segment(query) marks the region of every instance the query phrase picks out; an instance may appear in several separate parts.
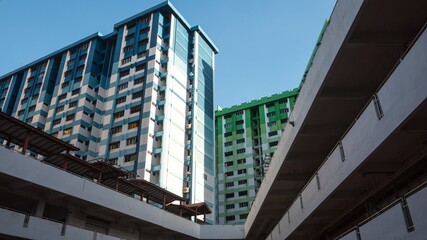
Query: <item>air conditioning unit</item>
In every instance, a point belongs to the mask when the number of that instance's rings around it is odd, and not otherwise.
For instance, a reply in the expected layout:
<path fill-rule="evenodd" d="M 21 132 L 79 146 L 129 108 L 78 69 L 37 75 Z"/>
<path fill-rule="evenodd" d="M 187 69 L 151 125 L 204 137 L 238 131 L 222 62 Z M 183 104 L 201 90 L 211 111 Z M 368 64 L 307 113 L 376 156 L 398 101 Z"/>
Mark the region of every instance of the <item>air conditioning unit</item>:
<path fill-rule="evenodd" d="M 190 124 L 186 124 L 186 129 L 191 129 L 192 126 L 191 123 Z"/>
<path fill-rule="evenodd" d="M 184 187 L 183 189 L 183 193 L 189 193 L 190 189 L 189 187 Z"/>
<path fill-rule="evenodd" d="M 187 61 L 191 64 L 195 61 L 193 60 L 195 59 L 191 58 Z"/>
<path fill-rule="evenodd" d="M 186 173 L 186 176 L 190 176 L 191 174 L 190 170 L 189 172 L 188 170 Z"/>

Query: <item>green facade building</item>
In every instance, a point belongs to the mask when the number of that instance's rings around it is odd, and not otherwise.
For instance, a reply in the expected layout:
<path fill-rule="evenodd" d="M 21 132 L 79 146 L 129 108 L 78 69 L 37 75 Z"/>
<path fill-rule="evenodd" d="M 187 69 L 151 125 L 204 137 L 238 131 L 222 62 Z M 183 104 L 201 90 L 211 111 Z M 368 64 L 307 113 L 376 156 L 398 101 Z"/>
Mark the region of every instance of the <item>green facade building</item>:
<path fill-rule="evenodd" d="M 269 162 L 275 151 L 280 140 L 282 132 L 288 120 L 290 112 L 293 108 L 298 92 L 298 88 L 292 90 L 222 109 L 218 109 L 215 113 L 216 149 L 217 197 L 217 222 L 220 224 L 243 224 L 249 212 L 253 200 L 265 174 L 268 170 Z"/>

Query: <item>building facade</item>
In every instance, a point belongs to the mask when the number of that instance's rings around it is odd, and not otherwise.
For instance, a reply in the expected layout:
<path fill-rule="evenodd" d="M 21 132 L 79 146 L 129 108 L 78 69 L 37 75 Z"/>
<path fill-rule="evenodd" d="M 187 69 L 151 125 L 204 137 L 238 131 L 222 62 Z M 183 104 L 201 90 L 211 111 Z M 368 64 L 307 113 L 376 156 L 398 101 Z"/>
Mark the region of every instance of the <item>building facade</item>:
<path fill-rule="evenodd" d="M 275 151 L 282 134 L 282 130 L 288 122 L 289 115 L 294 105 L 296 97 L 298 93 L 298 89 L 295 89 L 277 94 L 215 111 L 216 125 L 216 162 L 218 185 L 217 199 L 218 213 L 218 222 L 221 224 L 243 224 L 246 218 L 256 194 L 265 174 L 268 170 L 269 162 Z"/>
<path fill-rule="evenodd" d="M 5 75 L 0 78 L 0 107 L 2 111 L 80 148 L 74 155 L 86 160 L 102 158 L 126 169 L 134 171 L 137 177 L 150 181 L 169 191 L 186 198 L 190 202 L 205 202 L 214 210 L 215 177 L 214 156 L 214 117 L 213 86 L 215 62 L 214 58 L 218 50 L 214 44 L 199 26 L 191 27 L 170 2 L 165 2 L 114 25 L 114 32 L 104 36 L 98 33 L 92 35 Z M 208 218 L 208 222 L 214 223 L 213 213 Z"/>

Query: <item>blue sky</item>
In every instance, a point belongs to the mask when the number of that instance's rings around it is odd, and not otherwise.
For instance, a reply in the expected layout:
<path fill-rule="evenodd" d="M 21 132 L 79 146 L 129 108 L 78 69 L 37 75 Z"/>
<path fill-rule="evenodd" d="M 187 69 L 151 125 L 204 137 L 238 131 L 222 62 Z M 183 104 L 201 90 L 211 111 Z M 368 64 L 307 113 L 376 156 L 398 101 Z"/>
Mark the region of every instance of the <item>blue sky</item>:
<path fill-rule="evenodd" d="M 171 1 L 191 25 L 200 25 L 220 49 L 220 53 L 216 57 L 215 105 L 226 107 L 293 88 L 298 86 L 305 68 L 325 19 L 329 17 L 335 4 L 335 0 L 301 0 L 297 1 L 285 0 L 209 0 L 173 0 Z M 98 31 L 105 35 L 111 32 L 114 24 L 161 2 L 163 0 L 89 0 L 74 0 L 70 1 L 50 0 L 31 1 L 27 0 L 0 0 L 0 76 Z"/>

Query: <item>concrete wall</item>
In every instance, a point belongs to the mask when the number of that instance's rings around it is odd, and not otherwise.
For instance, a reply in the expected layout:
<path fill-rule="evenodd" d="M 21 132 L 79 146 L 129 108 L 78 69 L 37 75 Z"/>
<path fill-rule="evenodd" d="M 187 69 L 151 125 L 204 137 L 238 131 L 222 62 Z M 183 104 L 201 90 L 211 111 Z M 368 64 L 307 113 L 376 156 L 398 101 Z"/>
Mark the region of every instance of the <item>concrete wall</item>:
<path fill-rule="evenodd" d="M 380 214 L 372 218 L 367 220 L 359 226 L 355 226 L 354 229 L 347 233 L 336 239 L 343 240 L 364 240 L 387 239 L 403 239 L 422 240 L 426 239 L 427 231 L 427 209 L 425 205 L 427 197 L 427 188 L 425 184 L 424 187 L 414 193 L 410 193 L 407 197 L 408 208 L 411 215 L 414 226 L 414 231 L 408 231 L 403 212 L 401 202 L 399 201 L 393 204 L 385 210 L 382 210 Z M 357 238 L 357 232 L 359 232 L 360 238 Z"/>
<path fill-rule="evenodd" d="M 27 215 L 22 213 L 6 209 L 0 209 L 0 231 L 2 234 L 24 238 L 46 240 L 74 239 L 89 240 L 118 240 L 119 238 L 99 233 L 94 232 L 68 225 L 65 226 L 64 235 L 62 232 L 63 224 L 58 222 Z"/>

